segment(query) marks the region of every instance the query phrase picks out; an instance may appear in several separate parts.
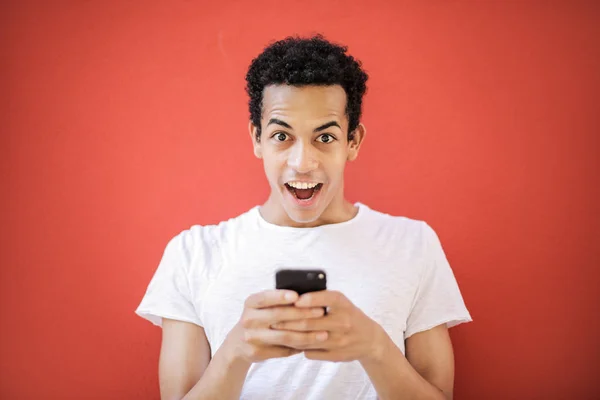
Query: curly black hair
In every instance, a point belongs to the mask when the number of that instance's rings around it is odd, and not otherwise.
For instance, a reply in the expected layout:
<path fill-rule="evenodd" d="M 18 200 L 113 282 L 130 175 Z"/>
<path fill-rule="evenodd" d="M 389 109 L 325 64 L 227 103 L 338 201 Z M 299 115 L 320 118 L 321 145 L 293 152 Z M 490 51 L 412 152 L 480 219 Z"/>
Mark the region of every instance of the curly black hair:
<path fill-rule="evenodd" d="M 249 108 L 251 121 L 257 128 L 257 141 L 260 141 L 263 91 L 266 86 L 275 84 L 285 84 L 295 86 L 320 85 L 341 85 L 345 91 L 347 99 L 346 112 L 349 121 L 348 140 L 352 139 L 353 132 L 358 126 L 362 110 L 362 99 L 366 89 L 367 74 L 361 67 L 361 63 L 350 55 L 346 54 L 348 47 L 332 43 L 319 34 L 309 38 L 289 37 L 273 43 L 268 46 L 251 62 L 246 77 L 246 90 L 249 96 Z"/>

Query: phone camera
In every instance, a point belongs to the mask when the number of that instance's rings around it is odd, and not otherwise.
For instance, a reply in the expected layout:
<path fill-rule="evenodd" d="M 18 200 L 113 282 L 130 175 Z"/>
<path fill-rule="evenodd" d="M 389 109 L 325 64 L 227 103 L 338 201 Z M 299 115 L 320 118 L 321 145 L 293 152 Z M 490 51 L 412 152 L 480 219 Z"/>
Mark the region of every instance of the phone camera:
<path fill-rule="evenodd" d="M 311 272 L 309 273 L 307 273 L 307 277 L 309 280 L 313 280 L 315 278 L 315 274 Z"/>

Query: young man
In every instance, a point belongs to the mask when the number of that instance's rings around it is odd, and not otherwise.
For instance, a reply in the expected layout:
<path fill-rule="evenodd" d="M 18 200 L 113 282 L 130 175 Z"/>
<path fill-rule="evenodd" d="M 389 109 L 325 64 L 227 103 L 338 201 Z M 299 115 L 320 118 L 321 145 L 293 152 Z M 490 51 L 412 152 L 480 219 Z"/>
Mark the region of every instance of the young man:
<path fill-rule="evenodd" d="M 359 122 L 367 78 L 358 61 L 346 54 L 347 49 L 317 36 L 309 39 L 289 38 L 270 45 L 252 62 L 247 75 L 247 88 L 250 98 L 250 134 L 255 156 L 262 160 L 271 191 L 266 203 L 218 225 L 190 227 L 171 240 L 136 312 L 164 329 L 158 370 L 162 399 L 451 399 L 454 376 L 453 351 L 447 328 L 471 319 L 436 233 L 425 222 L 380 213 L 361 203 L 352 204 L 344 198 L 344 170 L 346 162 L 356 159 L 365 135 L 365 127 Z M 275 272 L 282 268 L 319 268 L 327 272 L 328 290 L 304 294 L 273 289 Z"/>

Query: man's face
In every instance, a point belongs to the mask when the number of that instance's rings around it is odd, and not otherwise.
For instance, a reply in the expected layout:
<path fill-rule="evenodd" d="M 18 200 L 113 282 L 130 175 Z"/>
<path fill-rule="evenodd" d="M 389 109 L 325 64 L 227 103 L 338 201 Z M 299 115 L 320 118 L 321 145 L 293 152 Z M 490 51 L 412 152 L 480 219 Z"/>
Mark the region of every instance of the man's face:
<path fill-rule="evenodd" d="M 343 207 L 343 176 L 346 162 L 356 158 L 364 130 L 362 124 L 357 131 L 356 139 L 348 141 L 348 120 L 346 114 L 346 93 L 340 85 L 295 87 L 287 85 L 271 85 L 264 89 L 261 126 L 262 132 L 259 142 L 254 141 L 254 149 L 256 156 L 263 159 L 266 175 L 271 188 L 271 201 L 280 205 L 291 220 L 302 224 L 317 221 L 325 211 L 335 213 L 331 208 Z M 251 135 L 256 134 L 256 129 L 251 126 Z"/>

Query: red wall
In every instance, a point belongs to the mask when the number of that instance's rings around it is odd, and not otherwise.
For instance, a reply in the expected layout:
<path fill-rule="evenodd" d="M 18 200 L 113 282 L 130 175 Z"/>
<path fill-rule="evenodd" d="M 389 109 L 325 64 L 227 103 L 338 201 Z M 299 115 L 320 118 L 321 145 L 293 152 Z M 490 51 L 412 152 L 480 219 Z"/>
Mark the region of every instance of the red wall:
<path fill-rule="evenodd" d="M 133 314 L 169 238 L 194 223 L 212 223 L 238 214 L 265 200 L 268 190 L 260 162 L 253 158 L 246 131 L 248 115 L 243 81 L 247 65 L 268 41 L 294 33 L 322 32 L 329 38 L 347 43 L 371 75 L 363 119 L 369 131 L 361 157 L 348 169 L 348 197 L 383 211 L 426 220 L 438 231 L 475 321 L 452 330 L 457 360 L 456 399 L 598 399 L 599 328 L 599 135 L 600 7 L 595 2 L 424 2 L 401 5 L 391 1 L 368 1 L 369 7 L 343 1 L 254 1 L 205 2 L 136 2 L 106 1 L 3 2 L 0 9 L 1 248 L 0 257 L 0 398 L 6 399 L 158 399 L 157 368 L 160 330 Z"/>

